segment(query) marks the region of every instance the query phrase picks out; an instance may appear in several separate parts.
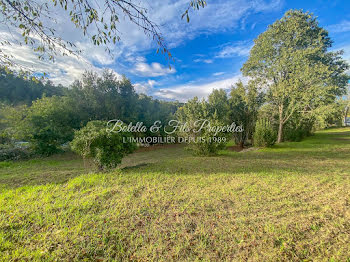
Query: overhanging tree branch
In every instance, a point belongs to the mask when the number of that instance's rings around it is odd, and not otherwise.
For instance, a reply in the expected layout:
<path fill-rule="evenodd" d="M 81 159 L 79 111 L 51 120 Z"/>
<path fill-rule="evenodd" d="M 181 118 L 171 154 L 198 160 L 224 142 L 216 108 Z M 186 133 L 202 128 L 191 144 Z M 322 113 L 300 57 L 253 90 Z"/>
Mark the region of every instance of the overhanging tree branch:
<path fill-rule="evenodd" d="M 40 59 L 45 59 L 54 60 L 55 56 L 60 55 L 80 55 L 80 51 L 73 42 L 68 41 L 57 35 L 52 21 L 54 21 L 54 6 L 58 6 L 63 10 L 68 13 L 72 23 L 83 32 L 84 36 L 88 36 L 91 41 L 94 45 L 103 45 L 108 53 L 111 54 L 110 47 L 121 40 L 121 35 L 117 25 L 122 14 L 132 23 L 143 30 L 145 34 L 151 37 L 158 45 L 158 51 L 165 55 L 167 59 L 171 59 L 172 56 L 158 25 L 150 19 L 145 8 L 138 4 L 135 4 L 135 0 L 103 0 L 100 4 L 92 0 L 52 0 L 52 2 L 43 3 L 39 3 L 34 0 L 0 0 L 0 16 L 3 18 L 0 24 L 9 25 L 20 29 L 22 40 L 16 41 L 19 43 L 24 43 L 32 47 L 33 50 L 37 52 Z M 205 0 L 191 0 L 185 13 L 189 22 L 189 12 L 190 8 L 197 9 L 206 5 Z M 0 65 L 4 65 L 4 61 L 10 59 L 4 55 L 4 51 L 0 49 Z M 6 44 L 4 41 L 0 44 Z"/>

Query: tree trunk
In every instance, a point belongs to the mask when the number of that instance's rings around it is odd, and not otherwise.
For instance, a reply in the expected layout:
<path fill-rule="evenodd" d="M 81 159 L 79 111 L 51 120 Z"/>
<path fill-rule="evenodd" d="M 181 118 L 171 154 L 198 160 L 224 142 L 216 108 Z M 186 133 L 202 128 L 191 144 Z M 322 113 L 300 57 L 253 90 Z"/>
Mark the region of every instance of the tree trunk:
<path fill-rule="evenodd" d="M 279 123 L 278 136 L 277 143 L 281 143 L 283 140 L 283 123 L 284 125 L 283 116 L 283 106 L 282 104 L 279 108 Z"/>
<path fill-rule="evenodd" d="M 102 165 L 98 164 L 98 171 L 100 172 L 104 171 L 104 169 Z"/>
<path fill-rule="evenodd" d="M 245 142 L 241 141 L 239 143 L 239 148 L 242 149 L 244 148 L 244 143 Z"/>
<path fill-rule="evenodd" d="M 283 121 L 280 120 L 279 122 L 279 126 L 278 135 L 277 143 L 281 143 L 283 139 Z"/>

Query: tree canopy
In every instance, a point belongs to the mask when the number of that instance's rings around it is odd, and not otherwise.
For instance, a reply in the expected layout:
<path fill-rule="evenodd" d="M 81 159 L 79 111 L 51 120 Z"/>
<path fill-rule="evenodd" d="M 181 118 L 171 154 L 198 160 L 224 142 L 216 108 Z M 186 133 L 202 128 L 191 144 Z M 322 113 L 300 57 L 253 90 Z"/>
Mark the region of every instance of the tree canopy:
<path fill-rule="evenodd" d="M 50 154 L 58 151 L 61 145 L 73 139 L 74 130 L 79 129 L 84 126 L 90 121 L 97 120 L 109 121 L 118 118 L 127 124 L 131 122 L 142 121 L 145 126 L 152 126 L 155 120 L 159 120 L 163 123 L 168 122 L 180 105 L 178 102 L 172 102 L 160 101 L 146 95 L 136 93 L 130 80 L 125 77 L 119 79 L 112 71 L 106 70 L 101 75 L 91 72 L 87 72 L 69 88 L 50 85 L 39 80 L 25 79 L 19 75 L 7 74 L 0 75 L 0 94 L 4 94 L 0 98 L 0 137 L 2 133 L 11 140 L 22 140 L 30 142 L 37 153 L 42 154 Z M 139 135 L 159 135 L 161 134 L 137 134 Z"/>
<path fill-rule="evenodd" d="M 24 104 L 29 105 L 35 100 L 40 98 L 44 96 L 50 97 L 54 95 L 60 96 L 63 95 L 65 88 L 60 85 L 55 85 L 50 81 L 44 81 L 33 77 L 29 78 L 26 74 L 17 73 L 6 70 L 0 67 L 0 102 L 12 105 L 17 105 Z"/>

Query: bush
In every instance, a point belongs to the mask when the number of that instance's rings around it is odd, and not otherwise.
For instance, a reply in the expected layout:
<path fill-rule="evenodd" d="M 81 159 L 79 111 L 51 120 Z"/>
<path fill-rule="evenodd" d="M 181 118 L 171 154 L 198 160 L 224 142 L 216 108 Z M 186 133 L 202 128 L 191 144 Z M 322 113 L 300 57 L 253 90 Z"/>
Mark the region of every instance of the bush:
<path fill-rule="evenodd" d="M 61 151 L 61 145 L 73 139 L 74 129 L 79 128 L 79 121 L 76 121 L 74 112 L 65 97 L 53 97 L 47 97 L 34 101 L 31 107 L 23 107 L 9 108 L 5 111 L 7 123 L 7 131 L 13 139 L 30 142 L 30 147 L 36 154 L 43 155 L 50 155 Z"/>
<path fill-rule="evenodd" d="M 74 139 L 71 143 L 72 150 L 82 156 L 84 159 L 91 158 L 100 170 L 114 168 L 121 163 L 122 158 L 126 155 L 133 152 L 136 148 L 136 144 L 131 142 L 126 138 L 132 137 L 130 133 L 123 132 L 115 133 L 106 132 L 106 123 L 102 121 L 90 121 L 87 125 L 75 133 Z M 122 140 L 126 137 L 125 141 Z"/>
<path fill-rule="evenodd" d="M 48 98 L 44 97 L 42 99 L 35 101 L 29 109 L 25 120 L 27 129 L 27 136 L 32 145 L 32 147 L 36 153 L 43 155 L 50 155 L 59 152 L 61 145 L 73 139 L 74 130 L 77 126 L 76 122 L 74 118 L 74 113 L 69 106 L 67 101 L 65 98 L 57 97 L 52 97 Z"/>
<path fill-rule="evenodd" d="M 228 134 L 222 132 L 215 135 L 215 134 L 216 133 L 205 130 L 204 130 L 200 133 L 195 135 L 191 134 L 187 134 L 187 139 L 189 139 L 188 146 L 185 148 L 190 151 L 191 151 L 193 155 L 204 156 L 209 156 L 216 155 L 219 150 L 224 149 L 228 140 Z M 212 121 L 215 125 L 216 121 Z M 216 124 L 219 125 L 221 124 Z"/>
<path fill-rule="evenodd" d="M 257 121 L 255 128 L 255 132 L 253 136 L 254 144 L 254 146 L 261 147 L 269 147 L 275 144 L 276 140 L 276 133 L 273 128 L 270 121 L 266 119 L 262 119 Z"/>
<path fill-rule="evenodd" d="M 27 150 L 20 148 L 0 148 L 0 161 L 6 161 L 15 160 L 26 159 L 30 157 L 32 155 Z"/>
<path fill-rule="evenodd" d="M 6 144 L 11 143 L 11 139 L 5 131 L 1 131 L 0 129 L 0 144 Z"/>
<path fill-rule="evenodd" d="M 308 135 L 305 130 L 304 130 L 300 128 L 286 128 L 284 134 L 284 140 L 287 141 L 296 142 L 300 142 L 304 137 L 308 136 Z"/>
<path fill-rule="evenodd" d="M 219 150 L 224 148 L 229 134 L 228 133 L 220 132 L 216 134 L 213 130 L 209 130 L 208 128 L 203 128 L 199 133 L 195 130 L 199 128 L 196 124 L 202 125 L 196 121 L 201 121 L 208 120 L 212 127 L 226 125 L 218 116 L 217 112 L 213 110 L 211 104 L 204 100 L 200 100 L 196 97 L 187 102 L 184 106 L 179 108 L 176 113 L 177 120 L 179 120 L 182 124 L 186 123 L 189 130 L 178 131 L 177 134 L 180 137 L 187 140 L 188 146 L 185 148 L 189 150 L 195 155 L 203 155 L 201 156 L 215 155 Z"/>
<path fill-rule="evenodd" d="M 292 119 L 284 128 L 284 140 L 287 141 L 298 142 L 302 140 L 304 138 L 311 135 L 314 123 L 314 121 L 308 119 L 304 119 L 298 118 L 300 119 Z"/>

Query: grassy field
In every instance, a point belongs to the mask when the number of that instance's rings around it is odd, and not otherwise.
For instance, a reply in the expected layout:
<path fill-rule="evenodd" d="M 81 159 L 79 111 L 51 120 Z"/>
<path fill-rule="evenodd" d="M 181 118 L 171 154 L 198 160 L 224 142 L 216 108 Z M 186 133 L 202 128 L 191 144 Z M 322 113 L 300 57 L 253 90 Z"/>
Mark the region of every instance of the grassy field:
<path fill-rule="evenodd" d="M 0 163 L 0 261 L 115 261 L 127 260 L 148 261 L 152 260 L 171 261 L 219 261 L 350 261 L 350 128 L 322 131 L 302 142 L 281 144 L 269 149 L 246 152 L 223 151 L 217 157 L 193 157 L 183 150 L 182 145 L 135 153 L 124 160 L 121 168 L 110 173 L 89 173 L 90 168 L 74 155 L 68 154 L 41 159 L 10 163 Z"/>

